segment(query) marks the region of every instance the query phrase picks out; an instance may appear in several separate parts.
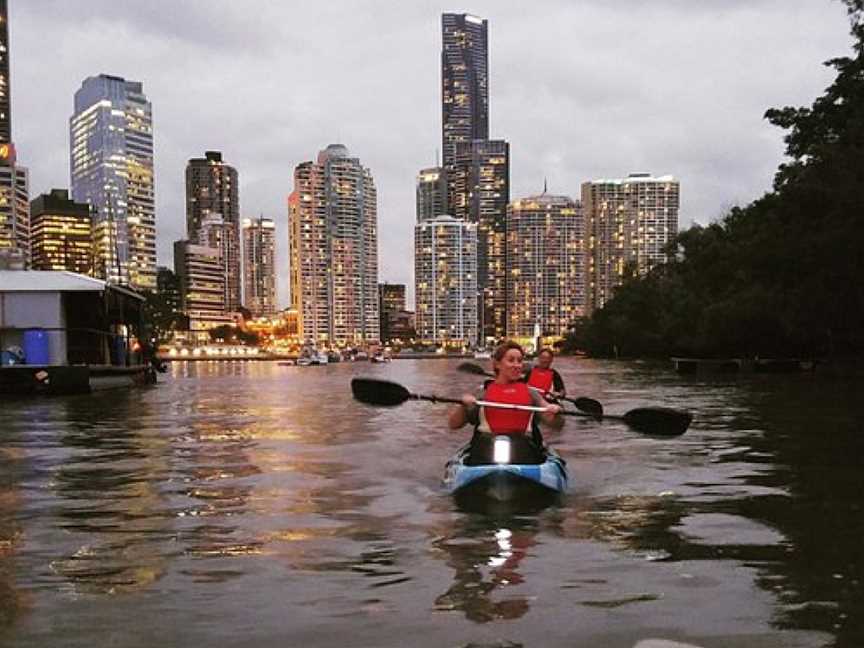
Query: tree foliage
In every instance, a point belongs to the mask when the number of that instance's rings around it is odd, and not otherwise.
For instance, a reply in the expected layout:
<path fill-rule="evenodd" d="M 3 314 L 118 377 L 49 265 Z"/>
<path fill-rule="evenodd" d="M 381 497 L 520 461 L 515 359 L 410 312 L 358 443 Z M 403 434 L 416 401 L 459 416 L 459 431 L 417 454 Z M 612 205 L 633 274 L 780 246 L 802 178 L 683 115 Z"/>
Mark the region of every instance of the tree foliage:
<path fill-rule="evenodd" d="M 772 191 L 745 207 L 734 208 L 718 222 L 685 230 L 675 240 L 675 259 L 644 276 L 627 280 L 604 307 L 574 329 L 567 345 L 582 348 L 596 355 L 661 356 L 680 354 L 703 356 L 821 356 L 835 354 L 860 355 L 864 352 L 864 111 L 864 0 L 846 0 L 854 37 L 853 56 L 832 59 L 826 63 L 838 72 L 835 81 L 810 107 L 788 107 L 767 110 L 765 118 L 787 131 L 785 138 L 787 159 L 778 169 Z"/>

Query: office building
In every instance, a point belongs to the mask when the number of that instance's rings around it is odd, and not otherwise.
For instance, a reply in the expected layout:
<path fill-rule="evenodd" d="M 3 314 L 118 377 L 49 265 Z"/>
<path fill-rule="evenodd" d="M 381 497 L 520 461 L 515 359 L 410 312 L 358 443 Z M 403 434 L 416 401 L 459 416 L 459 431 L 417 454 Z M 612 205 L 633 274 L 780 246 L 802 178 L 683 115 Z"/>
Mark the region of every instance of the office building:
<path fill-rule="evenodd" d="M 582 184 L 582 200 L 586 221 L 586 238 L 588 242 L 587 271 L 587 305 L 589 312 L 602 306 L 612 297 L 614 288 L 620 284 L 627 273 L 645 274 L 653 267 L 669 260 L 665 247 L 677 237 L 680 199 L 680 188 L 678 180 L 671 176 L 652 177 L 649 173 L 634 173 L 623 179 L 600 179 Z"/>
<path fill-rule="evenodd" d="M 295 189 L 288 201 L 291 260 L 290 264 L 292 305 L 300 315 L 301 336 L 306 343 L 323 347 L 359 347 L 380 341 L 378 297 L 377 218 L 377 194 L 371 172 L 341 144 L 332 144 L 318 154 L 317 160 L 302 163 L 296 167 L 294 175 Z"/>
<path fill-rule="evenodd" d="M 514 201 L 507 209 L 507 250 L 506 285 L 508 309 L 507 322 L 507 336 L 511 338 L 533 339 L 536 326 L 544 338 L 563 338 L 576 320 L 585 314 L 584 235 L 584 216 L 580 203 L 568 197 L 544 194 Z"/>
<path fill-rule="evenodd" d="M 188 161 L 185 172 L 186 190 L 186 213 L 187 235 L 191 241 L 196 241 L 203 221 L 212 216 L 220 216 L 224 224 L 224 238 L 221 244 L 223 249 L 222 257 L 225 264 L 226 284 L 225 304 L 229 311 L 236 311 L 241 304 L 240 224 L 238 174 L 235 168 L 223 161 L 222 153 L 218 151 L 206 151 L 204 158 L 193 158 Z M 207 244 L 206 240 L 198 243 Z"/>
<path fill-rule="evenodd" d="M 91 276 L 93 270 L 93 238 L 92 223 L 89 204 L 77 203 L 69 198 L 68 190 L 63 189 L 52 189 L 50 193 L 40 195 L 30 203 L 31 268 L 35 270 L 63 270 Z"/>
<path fill-rule="evenodd" d="M 243 303 L 255 317 L 272 316 L 276 313 L 275 224 L 273 220 L 261 217 L 257 219 L 243 219 L 241 224 L 243 259 L 243 284 L 244 288 Z"/>
<path fill-rule="evenodd" d="M 70 119 L 70 160 L 72 199 L 80 203 L 89 203 L 92 209 L 96 246 L 94 250 L 95 271 L 98 278 L 140 289 L 156 289 L 156 228 L 152 109 L 140 83 L 105 74 L 87 78 L 75 94 L 74 113 Z"/>
<path fill-rule="evenodd" d="M 415 322 L 417 338 L 425 343 L 451 347 L 474 346 L 477 341 L 478 331 L 477 312 L 477 225 L 448 215 L 443 215 L 415 224 Z"/>

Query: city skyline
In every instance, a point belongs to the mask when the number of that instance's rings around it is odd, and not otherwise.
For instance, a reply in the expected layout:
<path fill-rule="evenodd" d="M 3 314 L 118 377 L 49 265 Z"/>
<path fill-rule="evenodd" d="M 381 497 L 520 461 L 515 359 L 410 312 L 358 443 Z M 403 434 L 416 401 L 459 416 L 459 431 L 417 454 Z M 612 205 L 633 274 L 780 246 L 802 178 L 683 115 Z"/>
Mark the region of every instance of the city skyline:
<path fill-rule="evenodd" d="M 89 2 L 74 8 L 58 1 L 11 2 L 13 110 L 20 163 L 30 168 L 30 194 L 37 195 L 68 184 L 67 122 L 75 90 L 86 77 L 105 73 L 143 82 L 154 107 L 159 264 L 170 264 L 170 245 L 185 235 L 183 172 L 186 161 L 204 150 L 221 149 L 241 174 L 243 218 L 261 213 L 278 221 L 280 304 L 286 305 L 287 237 L 285 198 L 291 191 L 291 169 L 326 143 L 342 141 L 374 172 L 379 191 L 380 247 L 411 249 L 416 169 L 432 166 L 440 140 L 440 19 L 445 11 L 469 12 L 489 21 L 491 106 L 490 137 L 504 137 L 512 144 L 511 200 L 538 193 L 546 176 L 551 192 L 578 198 L 581 182 L 640 171 L 675 175 L 683 184 L 680 228 L 717 217 L 731 204 L 747 202 L 768 189 L 782 151 L 782 132 L 761 119 L 766 107 L 807 104 L 830 82 L 831 72 L 817 62 L 850 51 L 844 6 L 825 0 L 692 7 L 674 0 L 618 13 L 589 1 L 576 8 L 549 2 L 525 17 L 517 4 L 477 3 L 457 8 L 429 3 L 400 8 L 399 30 L 376 30 L 381 39 L 348 38 L 386 17 L 387 2 L 365 12 L 344 3 L 287 9 L 263 4 L 258 12 L 191 2 L 173 8 L 170 21 L 163 13 L 168 3 Z M 383 255 L 379 280 L 413 285 L 410 256 Z M 337 47 L 327 50 L 320 43 L 349 42 L 356 51 L 352 65 L 346 67 Z M 280 34 L 280 17 L 285 24 L 319 25 L 303 33 Z M 65 56 L 51 56 L 41 43 L 54 41 Z"/>

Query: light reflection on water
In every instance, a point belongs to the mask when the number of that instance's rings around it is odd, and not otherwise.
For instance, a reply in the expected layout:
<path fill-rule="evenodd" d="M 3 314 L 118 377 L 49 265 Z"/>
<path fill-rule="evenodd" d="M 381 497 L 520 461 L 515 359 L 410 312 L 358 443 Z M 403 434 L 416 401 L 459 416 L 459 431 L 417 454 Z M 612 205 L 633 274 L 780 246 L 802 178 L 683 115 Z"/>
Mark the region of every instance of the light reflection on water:
<path fill-rule="evenodd" d="M 599 398 L 610 413 L 649 403 L 689 408 L 697 415 L 691 430 L 678 440 L 646 439 L 612 422 L 598 426 L 578 420 L 546 436 L 568 460 L 573 486 L 563 501 L 526 510 L 462 511 L 439 488 L 444 462 L 469 432 L 447 432 L 441 405 L 410 403 L 394 409 L 372 409 L 350 400 L 348 382 L 359 373 L 397 380 L 417 392 L 454 396 L 475 387 L 475 378 L 455 372 L 456 361 L 438 360 L 296 368 L 261 362 L 178 362 L 158 388 L 0 404 L 0 642 L 4 645 L 186 645 L 196 640 L 212 645 L 398 645 L 439 646 L 495 643 L 537 645 L 537 627 L 543 627 L 542 645 L 631 646 L 645 636 L 687 640 L 706 646 L 864 646 L 862 608 L 860 418 L 859 385 L 810 375 L 686 380 L 657 366 L 557 360 L 571 393 Z"/>

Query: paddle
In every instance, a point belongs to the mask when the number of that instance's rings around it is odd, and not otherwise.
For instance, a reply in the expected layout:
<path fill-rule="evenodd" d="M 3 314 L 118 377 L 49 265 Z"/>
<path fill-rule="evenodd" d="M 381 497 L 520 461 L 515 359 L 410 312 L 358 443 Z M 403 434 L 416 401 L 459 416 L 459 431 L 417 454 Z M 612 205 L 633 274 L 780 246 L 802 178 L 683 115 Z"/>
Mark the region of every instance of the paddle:
<path fill-rule="evenodd" d="M 680 436 L 686 431 L 692 419 L 689 413 L 668 408 L 658 407 L 645 407 L 631 410 L 622 415 L 602 415 L 603 420 L 621 420 L 634 430 L 647 435 L 669 437 Z M 355 399 L 364 403 L 380 406 L 397 406 L 409 400 L 421 400 L 436 402 L 462 404 L 460 399 L 418 394 L 413 393 L 401 385 L 392 382 L 368 378 L 354 378 L 351 383 L 352 393 Z M 541 412 L 546 411 L 541 407 L 489 402 L 485 401 L 476 401 L 479 406 Z M 598 416 L 582 412 L 562 410 L 561 414 L 571 416 L 589 417 L 596 420 Z"/>
<path fill-rule="evenodd" d="M 563 396 L 552 396 L 556 400 L 563 400 L 574 404 L 578 410 L 596 417 L 603 417 L 603 409 L 602 404 L 598 401 L 587 397 L 571 398 Z M 481 375 L 489 377 L 495 377 L 494 373 L 485 370 L 480 366 L 474 363 L 467 362 L 463 362 L 456 368 L 460 371 L 476 375 Z M 544 398 L 551 393 L 543 392 Z"/>

